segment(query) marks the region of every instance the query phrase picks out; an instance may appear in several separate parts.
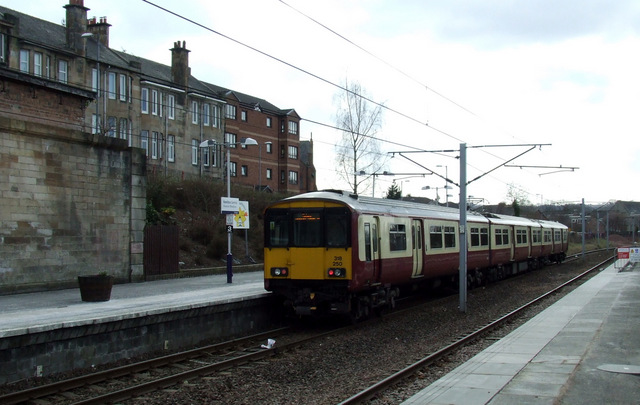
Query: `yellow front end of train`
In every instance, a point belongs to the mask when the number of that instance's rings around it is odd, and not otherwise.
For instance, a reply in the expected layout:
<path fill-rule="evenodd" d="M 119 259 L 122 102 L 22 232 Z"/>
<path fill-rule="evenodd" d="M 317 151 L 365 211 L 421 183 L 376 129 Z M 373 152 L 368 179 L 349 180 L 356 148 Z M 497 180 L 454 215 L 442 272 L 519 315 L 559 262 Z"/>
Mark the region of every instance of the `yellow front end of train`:
<path fill-rule="evenodd" d="M 284 297 L 287 303 L 299 314 L 309 314 L 321 310 L 330 312 L 342 309 L 340 304 L 335 308 L 323 307 L 324 303 L 340 301 L 340 297 L 346 296 L 349 282 L 352 276 L 351 213 L 349 209 L 339 204 L 317 201 L 300 201 L 274 204 L 265 211 L 264 280 L 266 289 Z"/>

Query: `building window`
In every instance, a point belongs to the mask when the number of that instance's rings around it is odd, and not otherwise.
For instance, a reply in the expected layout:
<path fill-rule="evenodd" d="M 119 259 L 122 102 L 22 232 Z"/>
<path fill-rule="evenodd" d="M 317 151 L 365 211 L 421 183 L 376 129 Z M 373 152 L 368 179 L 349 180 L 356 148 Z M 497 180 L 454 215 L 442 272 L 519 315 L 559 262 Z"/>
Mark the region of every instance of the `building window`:
<path fill-rule="evenodd" d="M 210 148 L 208 147 L 204 147 L 206 148 L 201 148 L 202 150 L 202 162 L 204 166 L 209 166 L 210 164 L 209 160 L 210 152 Z"/>
<path fill-rule="evenodd" d="M 288 130 L 289 134 L 298 134 L 298 123 L 293 121 L 289 121 L 288 124 Z"/>
<path fill-rule="evenodd" d="M 230 162 L 230 166 L 229 168 L 230 172 L 230 176 L 232 177 L 236 177 L 237 175 L 237 163 L 235 162 Z"/>
<path fill-rule="evenodd" d="M 248 176 L 248 166 L 246 165 L 242 165 L 241 168 L 241 175 L 245 177 Z"/>
<path fill-rule="evenodd" d="M 68 62 L 64 60 L 60 60 L 59 62 L 58 60 L 58 78 L 59 82 L 66 84 L 68 83 Z"/>
<path fill-rule="evenodd" d="M 146 130 L 142 130 L 141 133 L 140 147 L 145 151 L 145 156 L 148 156 L 149 152 L 148 147 L 148 131 Z"/>
<path fill-rule="evenodd" d="M 283 170 L 281 170 L 281 176 L 280 180 L 283 185 L 285 182 L 285 171 Z"/>
<path fill-rule="evenodd" d="M 168 95 L 167 98 L 167 106 L 168 110 L 167 114 L 169 119 L 174 120 L 175 118 L 175 96 L 173 95 Z"/>
<path fill-rule="evenodd" d="M 298 184 L 298 172 L 294 171 L 289 171 L 289 184 Z"/>
<path fill-rule="evenodd" d="M 298 147 L 294 146 L 289 146 L 288 149 L 289 152 L 288 157 L 291 159 L 297 159 L 298 157 Z"/>
<path fill-rule="evenodd" d="M 191 105 L 192 119 L 192 123 L 194 124 L 198 124 L 198 102 L 196 101 L 192 101 Z"/>
<path fill-rule="evenodd" d="M 108 136 L 114 138 L 116 137 L 117 123 L 117 118 L 112 116 L 108 118 Z"/>
<path fill-rule="evenodd" d="M 93 114 L 92 117 L 92 133 L 95 134 L 100 132 L 100 128 L 99 115 Z"/>
<path fill-rule="evenodd" d="M 125 102 L 126 102 L 128 93 L 127 90 L 127 76 L 123 74 L 119 74 L 119 100 Z"/>
<path fill-rule="evenodd" d="M 212 121 L 211 125 L 214 127 L 218 127 L 219 125 L 219 110 L 218 106 L 214 105 L 212 107 L 212 115 L 211 119 Z"/>
<path fill-rule="evenodd" d="M 191 146 L 191 157 L 192 165 L 197 165 L 198 163 L 198 152 L 199 144 L 198 140 L 194 139 L 192 139 Z"/>
<path fill-rule="evenodd" d="M 142 88 L 141 91 L 141 113 L 146 114 L 150 113 L 149 112 L 149 89 L 147 88 Z"/>
<path fill-rule="evenodd" d="M 161 117 L 163 117 L 164 111 L 163 113 L 164 107 L 164 94 L 160 92 L 159 95 L 159 101 L 158 105 L 159 115 Z"/>
<path fill-rule="evenodd" d="M 206 103 L 204 103 L 203 106 L 203 125 L 205 126 L 209 126 L 210 124 L 210 105 Z"/>
<path fill-rule="evenodd" d="M 271 142 L 267 142 L 266 145 L 266 153 L 267 153 L 271 154 L 272 152 L 272 144 Z"/>
<path fill-rule="evenodd" d="M 127 133 L 129 125 L 128 124 L 128 120 L 125 118 L 121 118 L 120 121 L 120 129 L 119 127 L 120 137 L 122 139 L 126 139 L 128 138 Z"/>
<path fill-rule="evenodd" d="M 51 76 L 51 69 L 50 71 L 51 61 L 50 56 L 46 56 L 45 58 L 44 75 L 46 78 L 50 78 Z"/>
<path fill-rule="evenodd" d="M 99 87 L 99 83 L 98 72 L 96 68 L 92 69 L 92 91 L 98 92 Z"/>
<path fill-rule="evenodd" d="M 269 128 L 273 127 L 272 126 L 272 118 L 270 117 L 266 117 L 266 126 Z"/>
<path fill-rule="evenodd" d="M 225 118 L 227 119 L 231 119 L 235 120 L 236 118 L 236 106 L 228 104 L 226 104 L 225 107 Z"/>
<path fill-rule="evenodd" d="M 151 111 L 152 115 L 158 115 L 158 113 L 159 107 L 158 109 L 159 104 L 158 91 L 156 90 L 152 90 L 151 95 Z"/>
<path fill-rule="evenodd" d="M 109 72 L 108 75 L 108 98 L 111 99 L 116 99 L 116 73 L 114 72 Z"/>
<path fill-rule="evenodd" d="M 168 135 L 167 138 L 167 160 L 170 162 L 175 162 L 175 136 L 173 135 Z"/>
<path fill-rule="evenodd" d="M 235 134 L 229 133 L 225 133 L 225 143 L 231 148 L 236 148 L 237 140 L 237 135 Z"/>
<path fill-rule="evenodd" d="M 154 131 L 152 131 L 151 146 L 151 155 L 152 159 L 157 159 L 159 154 L 158 155 L 159 147 L 159 136 L 158 132 Z"/>
<path fill-rule="evenodd" d="M 43 56 L 42 53 L 36 52 L 34 54 L 34 74 L 37 76 L 42 76 L 43 72 L 42 65 L 43 60 Z"/>
<path fill-rule="evenodd" d="M 268 168 L 266 170 L 266 178 L 268 179 L 272 179 L 272 169 Z"/>
<path fill-rule="evenodd" d="M 25 50 L 21 49 L 19 55 L 19 67 L 20 71 L 25 73 L 29 73 L 29 50 Z"/>
<path fill-rule="evenodd" d="M 6 51 L 7 53 L 6 46 L 6 36 L 4 33 L 0 33 L 0 63 L 6 63 Z"/>
<path fill-rule="evenodd" d="M 241 119 L 243 122 L 247 122 L 247 111 L 243 110 L 241 112 Z"/>

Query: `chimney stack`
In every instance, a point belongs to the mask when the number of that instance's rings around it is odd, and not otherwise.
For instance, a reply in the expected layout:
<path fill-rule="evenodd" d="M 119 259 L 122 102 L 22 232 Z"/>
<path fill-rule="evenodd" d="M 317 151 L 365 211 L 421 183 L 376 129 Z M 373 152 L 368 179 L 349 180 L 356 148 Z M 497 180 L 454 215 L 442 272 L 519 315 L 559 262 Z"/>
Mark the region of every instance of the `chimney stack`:
<path fill-rule="evenodd" d="M 87 31 L 93 34 L 96 39 L 99 39 L 100 43 L 105 47 L 109 48 L 109 29 L 111 25 L 107 23 L 107 17 L 100 17 L 99 20 L 94 16 L 86 21 L 87 27 Z"/>
<path fill-rule="evenodd" d="M 174 42 L 174 47 L 171 49 L 172 55 L 171 69 L 172 81 L 178 85 L 183 86 L 185 89 L 188 85 L 188 81 L 190 74 L 190 70 L 188 60 L 188 55 L 190 51 L 186 49 L 186 42 L 184 41 L 180 45 L 180 41 Z"/>
<path fill-rule="evenodd" d="M 69 0 L 69 4 L 64 6 L 66 10 L 66 36 L 67 46 L 76 53 L 83 54 L 84 52 L 84 43 L 82 40 L 81 35 L 86 32 L 86 19 L 88 8 L 84 7 L 84 0 Z"/>

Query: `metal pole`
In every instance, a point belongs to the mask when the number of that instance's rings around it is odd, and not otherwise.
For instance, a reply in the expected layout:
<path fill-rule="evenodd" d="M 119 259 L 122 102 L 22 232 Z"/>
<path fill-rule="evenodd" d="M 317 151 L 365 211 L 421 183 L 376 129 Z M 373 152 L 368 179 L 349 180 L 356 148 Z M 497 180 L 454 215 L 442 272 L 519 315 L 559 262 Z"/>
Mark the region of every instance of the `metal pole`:
<path fill-rule="evenodd" d="M 262 191 L 261 176 L 262 171 L 261 166 L 262 159 L 261 158 L 261 144 L 259 144 L 259 171 L 258 175 L 259 179 L 259 190 L 257 191 L 261 192 Z"/>
<path fill-rule="evenodd" d="M 232 231 L 228 231 L 228 242 L 227 265 L 227 283 L 232 283 L 233 272 L 232 267 L 233 263 L 232 248 Z M 226 146 L 226 159 L 227 191 L 227 197 L 229 198 L 231 197 L 230 174 L 230 146 L 228 143 Z"/>
<path fill-rule="evenodd" d="M 96 87 L 97 92 L 96 103 L 96 133 L 100 133 L 101 129 L 100 128 L 101 119 L 99 109 L 99 103 L 101 95 L 100 92 L 101 88 L 100 65 L 100 36 L 98 32 L 96 44 L 97 46 L 97 72 L 96 83 L 97 89 Z"/>
<path fill-rule="evenodd" d="M 585 243 L 586 224 L 585 211 L 585 206 L 584 197 L 582 200 L 581 216 L 582 228 L 582 255 L 581 255 L 584 260 L 586 252 Z"/>
<path fill-rule="evenodd" d="M 460 201 L 459 203 L 460 217 L 459 239 L 460 243 L 459 264 L 459 311 L 465 313 L 467 309 L 467 239 L 466 235 L 467 215 L 467 205 L 466 196 L 467 192 L 466 167 L 466 144 L 462 143 L 460 146 Z"/>

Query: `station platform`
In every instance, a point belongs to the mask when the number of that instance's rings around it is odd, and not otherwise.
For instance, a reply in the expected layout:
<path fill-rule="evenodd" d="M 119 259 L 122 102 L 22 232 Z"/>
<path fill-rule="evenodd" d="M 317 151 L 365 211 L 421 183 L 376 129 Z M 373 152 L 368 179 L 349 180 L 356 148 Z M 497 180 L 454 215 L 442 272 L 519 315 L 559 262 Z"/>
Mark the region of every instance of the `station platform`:
<path fill-rule="evenodd" d="M 273 296 L 264 289 L 263 271 L 235 272 L 232 283 L 228 284 L 226 274 L 179 278 L 114 285 L 109 302 L 82 302 L 79 288 L 0 296 L 0 385 L 32 377 L 41 377 L 71 370 L 89 368 L 149 353 L 192 347 L 206 341 L 227 339 L 267 330 L 278 322 L 278 316 L 271 302 Z"/>
<path fill-rule="evenodd" d="M 79 289 L 70 289 L 0 296 L 0 338 L 49 331 L 55 329 L 116 321 L 128 318 L 142 317 L 169 312 L 173 312 L 267 296 L 268 292 L 264 288 L 262 271 L 234 273 L 232 283 L 228 284 L 226 274 L 179 278 L 113 285 L 111 300 L 103 302 L 82 302 Z"/>
<path fill-rule="evenodd" d="M 405 401 L 404 405 L 431 404 L 498 405 L 515 404 L 526 405 L 555 404 L 640 404 L 640 268 L 638 264 L 625 266 L 620 259 L 511 333 L 417 394 Z"/>

